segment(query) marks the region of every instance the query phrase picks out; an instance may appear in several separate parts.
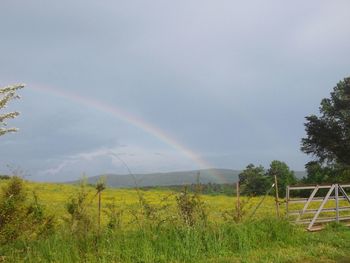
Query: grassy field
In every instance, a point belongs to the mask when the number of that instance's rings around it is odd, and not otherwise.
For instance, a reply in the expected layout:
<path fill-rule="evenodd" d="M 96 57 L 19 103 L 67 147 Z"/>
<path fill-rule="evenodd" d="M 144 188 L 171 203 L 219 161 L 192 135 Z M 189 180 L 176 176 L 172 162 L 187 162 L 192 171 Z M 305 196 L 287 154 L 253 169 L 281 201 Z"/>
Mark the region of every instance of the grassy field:
<path fill-rule="evenodd" d="M 254 217 L 250 218 L 252 212 L 263 197 L 241 198 L 244 206 L 242 222 L 237 222 L 235 215 L 235 198 L 227 196 L 186 195 L 165 190 L 157 190 L 137 191 L 133 189 L 107 189 L 102 192 L 102 225 L 98 229 L 98 199 L 94 187 L 83 187 L 57 184 L 25 183 L 26 202 L 30 203 L 34 200 L 42 205 L 41 215 L 51 215 L 53 227 L 48 232 L 38 231 L 33 234 L 24 234 L 2 243 L 0 250 L 0 262 L 350 262 L 350 229 L 337 224 L 329 224 L 323 232 L 311 233 L 282 219 L 276 219 L 275 205 L 273 197 L 267 197 L 262 205 L 257 211 Z M 2 188 L 8 182 L 1 181 Z M 8 233 L 0 230 L 0 236 Z M 281 207 L 282 214 L 286 210 Z"/>
<path fill-rule="evenodd" d="M 162 207 L 166 207 L 166 212 L 176 212 L 176 196 L 180 193 L 164 189 L 147 190 L 123 189 L 108 188 L 102 192 L 102 209 L 107 212 L 109 206 L 113 204 L 120 210 L 123 211 L 123 221 L 127 224 L 132 218 L 130 211 L 136 211 L 140 206 L 140 198 L 139 194 L 144 198 L 149 205 L 159 209 L 161 214 Z M 36 194 L 41 202 L 46 206 L 48 211 L 54 213 L 60 217 L 67 213 L 65 206 L 69 197 L 73 196 L 79 190 L 80 186 L 76 185 L 53 184 L 45 183 L 29 183 L 27 188 L 30 193 L 32 192 Z M 235 207 L 237 198 L 224 195 L 215 196 L 207 195 L 200 195 L 208 214 L 210 221 L 217 222 L 222 222 L 224 218 L 222 214 L 232 211 Z M 262 217 L 275 216 L 275 202 L 273 197 L 268 196 L 256 213 L 256 217 L 260 218 Z M 242 197 L 241 198 L 247 218 L 252 213 L 257 204 L 261 201 L 262 197 L 254 197 L 250 198 Z M 85 189 L 88 194 L 87 198 L 88 202 L 87 206 L 93 211 L 97 212 L 98 200 L 94 186 L 85 186 Z M 106 220 L 106 213 L 103 213 L 102 220 L 104 224 Z"/>

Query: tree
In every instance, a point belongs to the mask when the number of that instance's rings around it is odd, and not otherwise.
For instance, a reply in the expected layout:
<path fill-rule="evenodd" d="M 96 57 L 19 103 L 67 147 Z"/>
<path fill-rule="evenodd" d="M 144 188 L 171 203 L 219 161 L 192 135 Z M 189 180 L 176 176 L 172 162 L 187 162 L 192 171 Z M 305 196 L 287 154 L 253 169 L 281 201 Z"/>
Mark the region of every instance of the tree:
<path fill-rule="evenodd" d="M 349 182 L 350 180 L 350 169 L 341 165 L 336 164 L 331 166 L 322 166 L 319 162 L 313 161 L 309 162 L 305 165 L 305 167 L 307 172 L 307 176 L 302 179 L 303 182 L 307 184 L 315 184 L 330 183 Z"/>
<path fill-rule="evenodd" d="M 301 146 L 301 150 L 307 154 L 313 155 L 317 161 L 321 164 L 325 163 L 335 165 L 333 164 L 341 165 L 344 167 L 350 167 L 350 77 L 348 77 L 338 83 L 331 93 L 329 98 L 324 98 L 321 102 L 319 110 L 320 112 L 320 116 L 312 115 L 306 117 L 305 129 L 308 137 L 302 139 Z"/>
<path fill-rule="evenodd" d="M 265 175 L 264 167 L 260 166 L 255 167 L 253 164 L 249 164 L 239 175 L 239 182 L 243 189 L 243 193 L 250 195 L 260 195 L 265 194 L 266 190 L 267 190 L 270 183 L 270 182 L 269 178 Z"/>
<path fill-rule="evenodd" d="M 312 184 L 331 183 L 333 178 L 329 176 L 334 172 L 332 167 L 322 167 L 321 163 L 314 161 L 310 161 L 312 162 L 308 162 L 305 166 L 307 172 L 307 176 L 302 179 L 303 182 L 307 184 Z"/>
<path fill-rule="evenodd" d="M 279 196 L 281 197 L 285 196 L 286 192 L 286 186 L 289 185 L 295 184 L 297 181 L 293 171 L 291 171 L 286 163 L 279 161 L 275 160 L 271 162 L 270 167 L 267 172 L 267 176 L 271 179 L 269 180 L 273 182 L 275 174 L 277 176 L 278 184 L 278 188 Z"/>
<path fill-rule="evenodd" d="M 21 89 L 25 86 L 21 84 L 19 85 L 15 85 L 9 86 L 2 88 L 0 88 L 0 110 L 6 108 L 8 104 L 11 100 L 17 99 L 21 98 L 16 94 L 17 90 Z M 19 112 L 15 111 L 16 112 L 11 112 L 0 114 L 0 136 L 10 132 L 14 132 L 18 130 L 15 128 L 7 128 L 7 125 L 6 120 L 16 118 L 19 114 Z"/>

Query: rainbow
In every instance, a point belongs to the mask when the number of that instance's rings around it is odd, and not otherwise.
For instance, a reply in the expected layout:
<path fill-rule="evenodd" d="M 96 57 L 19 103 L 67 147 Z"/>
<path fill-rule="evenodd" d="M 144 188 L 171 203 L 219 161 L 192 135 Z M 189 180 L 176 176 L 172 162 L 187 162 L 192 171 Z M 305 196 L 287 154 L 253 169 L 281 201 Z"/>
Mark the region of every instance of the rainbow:
<path fill-rule="evenodd" d="M 43 92 L 47 93 L 67 99 L 84 106 L 95 109 L 102 112 L 109 114 L 116 118 L 136 127 L 153 136 L 164 143 L 168 145 L 196 163 L 198 165 L 198 169 L 209 169 L 214 167 L 206 161 L 198 154 L 193 151 L 173 138 L 157 127 L 118 107 L 114 105 L 110 105 L 98 100 L 91 98 L 69 91 L 64 91 L 60 89 L 56 88 L 48 87 L 40 85 L 37 85 L 30 87 L 30 88 L 39 92 Z M 217 178 L 222 182 L 226 182 L 226 179 L 219 174 L 213 170 L 213 176 Z"/>

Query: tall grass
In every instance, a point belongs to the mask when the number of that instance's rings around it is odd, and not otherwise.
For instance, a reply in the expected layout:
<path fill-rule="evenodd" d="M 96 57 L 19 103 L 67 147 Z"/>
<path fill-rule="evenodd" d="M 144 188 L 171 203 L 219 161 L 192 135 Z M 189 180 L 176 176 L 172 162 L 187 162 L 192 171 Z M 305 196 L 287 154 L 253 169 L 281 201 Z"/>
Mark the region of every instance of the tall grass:
<path fill-rule="evenodd" d="M 253 220 L 246 220 L 240 223 L 230 220 L 214 221 L 207 218 L 211 211 L 198 193 L 191 194 L 186 190 L 176 196 L 171 195 L 166 198 L 173 198 L 175 206 L 169 207 L 167 202 L 157 205 L 148 201 L 146 197 L 139 193 L 139 203 L 127 211 L 121 210 L 115 205 L 109 205 L 109 211 L 106 222 L 99 227 L 98 217 L 88 209 L 91 201 L 86 188 L 80 187 L 66 199 L 65 220 L 58 221 L 46 235 L 19 235 L 15 238 L 10 239 L 0 247 L 0 262 L 126 262 L 142 262 L 147 263 L 160 262 L 337 262 L 342 260 L 349 263 L 350 249 L 350 230 L 337 224 L 331 224 L 321 233 L 307 233 L 302 229 L 284 220 L 271 217 L 263 217 Z M 22 183 L 19 193 L 22 207 L 31 207 L 32 201 L 26 201 Z M 29 226 L 36 234 L 38 222 L 46 221 L 27 221 L 23 226 Z M 127 223 L 123 223 L 122 216 L 124 212 L 132 214 L 132 220 Z M 0 201 L 5 204 L 8 196 L 3 194 Z M 24 218 L 22 213 L 27 209 L 20 209 L 22 218 Z M 5 193 L 10 188 L 3 188 Z M 42 207 L 42 214 L 46 210 Z M 37 199 L 35 204 L 39 206 Z M 9 227 L 12 221 L 8 221 Z"/>
<path fill-rule="evenodd" d="M 5 257 L 7 262 L 154 262 L 207 262 L 211 260 L 215 262 L 236 262 L 282 262 L 297 262 L 295 260 L 308 260 L 308 262 L 322 262 L 322 258 L 328 262 L 346 257 L 350 248 L 350 230 L 336 228 L 328 229 L 321 233 L 306 233 L 301 229 L 295 227 L 284 221 L 270 218 L 239 224 L 209 224 L 204 228 L 195 226 L 164 224 L 158 228 L 143 227 L 125 231 L 121 229 L 115 230 L 106 229 L 98 235 L 91 233 L 87 234 L 84 238 L 73 236 L 68 232 L 61 230 L 46 238 L 28 242 L 20 241 L 1 247 L 0 252 Z M 285 254 L 280 254 L 280 250 L 285 251 Z"/>

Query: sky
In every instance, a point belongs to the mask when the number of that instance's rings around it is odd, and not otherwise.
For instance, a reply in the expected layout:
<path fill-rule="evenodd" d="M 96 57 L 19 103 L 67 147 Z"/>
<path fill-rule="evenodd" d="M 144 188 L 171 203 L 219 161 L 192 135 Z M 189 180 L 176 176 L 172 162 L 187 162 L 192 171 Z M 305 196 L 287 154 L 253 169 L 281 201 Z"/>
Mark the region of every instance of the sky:
<path fill-rule="evenodd" d="M 0 5 L 0 86 L 24 82 L 27 86 L 20 91 L 21 99 L 13 102 L 6 110 L 17 110 L 22 113 L 18 118 L 9 122 L 10 126 L 19 127 L 19 132 L 0 137 L 0 173 L 18 172 L 32 180 L 49 181 L 64 181 L 106 173 L 127 173 L 126 164 L 133 173 L 165 172 L 205 168 L 209 167 L 243 169 L 250 163 L 267 167 L 273 159 L 284 161 L 294 170 L 303 170 L 305 165 L 311 158 L 300 151 L 300 140 L 306 135 L 304 129 L 305 115 L 317 114 L 321 99 L 328 96 L 335 85 L 350 74 L 350 1 L 276 1 L 270 0 L 234 1 L 180 0 L 176 1 L 156 0 L 141 1 L 95 0 L 58 1 L 38 0 L 25 1 L 15 0 L 1 0 Z"/>

